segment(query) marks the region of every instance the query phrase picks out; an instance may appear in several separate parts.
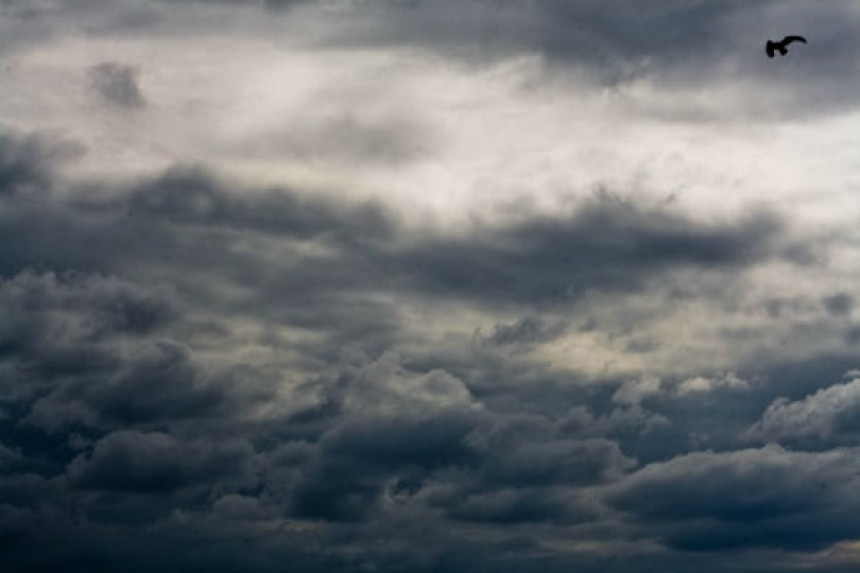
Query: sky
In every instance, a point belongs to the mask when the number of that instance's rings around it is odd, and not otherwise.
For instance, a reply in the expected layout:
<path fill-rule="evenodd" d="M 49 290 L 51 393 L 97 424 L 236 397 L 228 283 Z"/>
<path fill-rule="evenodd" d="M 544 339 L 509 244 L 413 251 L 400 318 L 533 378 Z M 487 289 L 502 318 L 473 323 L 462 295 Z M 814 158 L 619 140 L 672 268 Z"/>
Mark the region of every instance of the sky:
<path fill-rule="evenodd" d="M 860 205 L 860 2 L 837 0 L 0 0 L 0 567 L 5 571 L 459 573 L 856 571 L 860 564 Z M 766 58 L 765 41 L 794 33 L 809 38 L 784 57 Z"/>

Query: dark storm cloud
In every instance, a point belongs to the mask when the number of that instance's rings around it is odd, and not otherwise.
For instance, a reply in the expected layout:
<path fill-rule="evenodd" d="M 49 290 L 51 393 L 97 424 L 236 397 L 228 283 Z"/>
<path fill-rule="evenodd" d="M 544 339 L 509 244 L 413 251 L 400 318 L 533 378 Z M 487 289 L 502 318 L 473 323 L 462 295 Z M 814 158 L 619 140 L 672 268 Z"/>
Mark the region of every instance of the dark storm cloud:
<path fill-rule="evenodd" d="M 587 76 L 627 97 L 635 110 L 669 120 L 686 121 L 736 120 L 758 121 L 815 116 L 856 108 L 857 80 L 850 71 L 859 63 L 854 39 L 859 31 L 852 1 L 838 0 L 824 4 L 767 0 L 753 3 L 730 0 L 718 2 L 670 1 L 645 5 L 627 0 L 616 0 L 609 5 L 593 0 L 537 0 L 530 2 L 486 0 L 363 0 L 355 2 L 268 0 L 155 0 L 117 5 L 95 0 L 88 2 L 51 2 L 32 8 L 17 4 L 9 12 L 15 19 L 1 42 L 11 49 L 63 34 L 143 34 L 154 29 L 180 36 L 208 31 L 229 21 L 216 16 L 219 12 L 251 18 L 238 25 L 253 34 L 266 31 L 275 33 L 299 11 L 321 32 L 307 39 L 327 48 L 365 46 L 392 48 L 408 45 L 477 64 L 524 55 L 541 55 L 549 74 L 574 68 L 587 70 Z M 795 33 L 807 35 L 811 42 L 794 50 L 789 58 L 770 60 L 764 54 L 765 40 Z M 671 104 L 642 100 L 623 91 L 633 84 L 653 87 Z M 727 108 L 700 103 L 712 90 L 729 92 L 737 104 Z M 111 81 L 113 91 L 129 94 L 125 80 Z"/>
<path fill-rule="evenodd" d="M 339 242 L 348 242 L 386 238 L 392 231 L 393 221 L 382 207 L 372 204 L 342 207 L 328 201 L 305 198 L 287 189 L 273 189 L 247 194 L 228 189 L 202 168 L 172 168 L 153 180 L 144 182 L 134 187 L 129 194 L 112 205 L 119 210 L 125 210 L 130 217 L 162 221 L 183 225 L 201 225 L 286 235 L 295 239 L 329 238 Z"/>
<path fill-rule="evenodd" d="M 247 7 L 249 12 L 268 9 L 267 16 L 292 13 L 282 8 L 305 6 L 332 25 L 323 38 L 327 45 L 373 44 L 382 46 L 417 45 L 449 55 L 481 60 L 535 53 L 544 55 L 552 64 L 585 66 L 610 85 L 621 85 L 633 79 L 653 79 L 666 86 L 713 85 L 713 81 L 728 82 L 738 78 L 756 83 L 759 93 L 782 103 L 795 102 L 794 110 L 802 111 L 801 105 L 813 105 L 818 110 L 835 105 L 851 105 L 854 80 L 846 72 L 858 63 L 853 39 L 858 30 L 852 1 L 836 0 L 825 5 L 768 0 L 752 3 L 740 1 L 700 2 L 673 0 L 645 5 L 631 0 L 614 0 L 611 5 L 595 0 L 538 0 L 527 2 L 512 0 L 364 0 L 340 3 L 305 0 L 153 0 L 142 5 L 127 4 L 113 12 L 133 15 L 148 7 L 163 18 L 189 7 L 203 7 L 215 10 L 232 7 Z M 95 14 L 106 11 L 107 2 L 96 0 L 88 2 L 57 2 L 40 4 L 33 10 L 26 3 L 13 3 L 9 9 L 15 15 L 30 14 L 29 19 L 66 18 L 77 13 Z M 804 34 L 812 40 L 808 46 L 801 46 L 793 58 L 775 62 L 763 56 L 765 40 L 793 33 Z M 793 84 L 796 96 L 782 89 Z M 119 19 L 111 25 L 124 28 Z"/>
<path fill-rule="evenodd" d="M 736 268 L 775 254 L 774 241 L 779 234 L 779 221 L 765 213 L 735 224 L 721 225 L 701 224 L 668 212 L 641 210 L 633 206 L 599 199 L 566 218 L 541 217 L 508 227 L 487 230 L 465 240 L 436 240 L 392 254 L 386 268 L 402 273 L 413 286 L 426 292 L 462 296 L 488 302 L 547 303 L 577 298 L 590 289 L 628 290 L 642 287 L 645 281 L 667 270 L 687 267 Z"/>
<path fill-rule="evenodd" d="M 284 186 L 263 187 L 223 180 L 205 166 L 177 166 L 130 182 L 65 180 L 61 162 L 83 150 L 51 136 L 2 133 L 0 149 L 0 568 L 12 571 L 356 571 L 477 572 L 764 571 L 785 565 L 784 552 L 817 550 L 858 537 L 857 381 L 840 377 L 860 362 L 851 346 L 798 358 L 789 350 L 738 352 L 737 373 L 703 372 L 701 378 L 588 376 L 556 366 L 537 352 L 544 343 L 589 336 L 660 376 L 659 352 L 689 335 L 673 322 L 676 307 L 700 305 L 720 340 L 753 346 L 771 335 L 766 329 L 746 329 L 746 340 L 721 322 L 767 320 L 813 342 L 834 328 L 850 331 L 854 296 L 830 287 L 806 298 L 769 292 L 747 304 L 736 300 L 761 265 L 788 273 L 822 268 L 828 245 L 799 235 L 779 215 L 754 210 L 741 217 L 692 216 L 669 204 L 656 208 L 603 195 L 585 199 L 569 210 L 444 233 L 410 228 L 382 204 L 327 198 Z M 549 72 L 585 67 L 607 86 L 649 80 L 669 91 L 743 82 L 762 111 L 787 84 L 798 88 L 776 98 L 792 116 L 807 103 L 811 114 L 854 103 L 856 21 L 848 3 L 738 2 L 534 1 L 368 1 L 341 3 L 239 0 L 131 2 L 3 2 L 1 50 L 59 35 L 63 18 L 88 34 L 145 34 L 155 26 L 188 42 L 199 32 L 266 28 L 253 17 L 256 10 L 274 27 L 305 16 L 331 18 L 327 44 L 417 47 L 479 63 L 524 54 L 541 54 Z M 263 145 L 304 161 L 402 164 L 436 150 L 423 125 L 334 114 L 314 127 Z M 133 67 L 110 61 L 88 71 L 92 87 L 101 100 L 124 110 L 147 104 Z M 776 63 L 761 53 L 767 35 L 805 33 L 812 41 Z M 641 311 L 624 315 L 632 298 L 666 320 L 664 337 L 641 328 Z M 601 305 L 622 316 L 610 325 Z"/>
<path fill-rule="evenodd" d="M 852 445 L 856 443 L 860 426 L 857 419 L 860 412 L 860 381 L 853 380 L 843 384 L 834 384 L 796 401 L 791 401 L 783 397 L 774 400 L 766 409 L 759 420 L 745 432 L 745 436 L 755 440 L 780 442 L 787 444 L 807 446 L 822 445 L 832 446 L 841 444 Z"/>
<path fill-rule="evenodd" d="M 294 493 L 293 511 L 298 516 L 339 521 L 352 521 L 364 518 L 379 503 L 386 480 L 399 472 L 414 473 L 425 478 L 434 470 L 450 466 L 474 465 L 479 461 L 464 441 L 475 421 L 461 415 L 442 414 L 429 419 L 414 421 L 408 419 L 375 421 L 369 420 L 349 422 L 323 437 L 320 443 L 319 459 L 308 468 Z"/>
<path fill-rule="evenodd" d="M 3 469 L 51 475 L 111 428 L 164 427 L 190 420 L 215 417 L 232 380 L 224 373 L 219 380 L 203 374 L 189 352 L 178 344 L 158 339 L 168 325 L 179 317 L 164 294 L 115 279 L 84 275 L 62 278 L 49 274 L 26 272 L 0 283 L 0 308 L 5 320 L 0 328 L 0 368 L 5 382 L 0 393 L 0 432 L 21 457 Z"/>
<path fill-rule="evenodd" d="M 31 414 L 25 419 L 29 423 L 52 429 L 70 424 L 125 427 L 162 421 L 194 418 L 212 413 L 224 400 L 222 389 L 216 386 L 207 386 L 184 351 L 166 342 L 141 350 L 142 356 L 125 356 L 121 366 L 104 366 L 100 385 L 79 381 L 63 384 L 33 404 Z M 50 376 L 62 379 L 77 373 L 67 363 L 50 364 L 50 370 L 37 373 L 45 377 Z M 116 363 L 117 357 L 109 355 L 103 359 Z"/>
<path fill-rule="evenodd" d="M 479 493 L 465 497 L 452 505 L 447 514 L 453 519 L 467 522 L 486 523 L 498 525 L 532 523 L 565 523 L 569 524 L 582 523 L 595 518 L 595 514 L 587 504 L 554 491 L 518 488 L 485 493 Z"/>
<path fill-rule="evenodd" d="M 45 408 L 44 423 L 50 426 L 64 423 L 69 416 L 87 417 L 94 413 L 77 402 L 76 397 L 106 390 L 84 383 L 90 375 L 105 376 L 121 371 L 114 342 L 129 336 L 132 341 L 155 331 L 161 323 L 169 319 L 169 303 L 155 299 L 129 284 L 95 277 L 62 280 L 51 274 L 40 275 L 26 272 L 0 283 L 0 306 L 6 319 L 0 329 L 0 363 L 7 363 L 14 370 L 7 376 L 16 383 L 8 389 L 13 396 L 42 394 L 39 408 Z M 108 406 L 110 393 L 102 396 L 103 405 Z M 59 411 L 49 412 L 56 400 Z M 130 390 L 128 382 L 120 384 Z"/>
<path fill-rule="evenodd" d="M 640 109 L 670 120 L 713 120 L 716 113 L 723 119 L 739 118 L 756 121 L 785 117 L 811 116 L 856 107 L 856 77 L 845 72 L 857 67 L 855 41 L 858 31 L 853 4 L 846 0 L 820 4 L 769 0 L 752 3 L 740 1 L 698 2 L 679 0 L 646 4 L 625 0 L 608 3 L 594 0 L 538 0 L 530 3 L 511 0 L 422 1 L 373 0 L 352 5 L 351 15 L 358 25 L 349 20 L 325 41 L 336 44 L 416 45 L 445 55 L 479 63 L 527 54 L 541 54 L 551 72 L 573 67 L 587 70 L 601 84 L 622 90 L 634 81 L 664 89 L 665 98 L 676 98 L 672 106 L 650 108 L 646 101 Z M 737 88 L 738 104 L 722 112 L 704 109 L 687 100 L 684 92 Z M 787 34 L 803 34 L 811 40 L 783 61 L 770 60 L 764 54 L 764 43 L 769 37 L 780 38 Z"/>
<path fill-rule="evenodd" d="M 348 457 L 378 468 L 407 466 L 427 469 L 449 465 L 467 465 L 473 462 L 473 454 L 463 440 L 475 422 L 468 417 L 454 414 L 435 416 L 428 420 L 392 420 L 352 422 L 325 436 L 321 443 L 323 455 L 333 457 Z"/>
<path fill-rule="evenodd" d="M 543 443 L 531 442 L 499 454 L 491 450 L 487 452 L 488 459 L 483 469 L 482 482 L 489 484 L 500 483 L 515 487 L 542 485 L 590 484 L 613 480 L 617 478 L 635 465 L 635 461 L 624 456 L 616 442 L 603 439 L 555 439 Z"/>
<path fill-rule="evenodd" d="M 133 67 L 126 66 L 116 62 L 104 62 L 88 68 L 88 77 L 91 87 L 105 101 L 110 104 L 129 109 L 142 108 L 146 103 L 138 84 L 138 70 Z"/>
<path fill-rule="evenodd" d="M 155 492 L 168 491 L 190 485 L 200 485 L 236 471 L 238 466 L 252 451 L 250 445 L 239 441 L 214 444 L 182 443 L 168 435 L 160 433 L 145 433 L 130 431 L 118 431 L 108 435 L 97 443 L 89 456 L 78 457 L 67 467 L 71 487 L 104 491 L 118 491 Z"/>
<path fill-rule="evenodd" d="M 754 16 L 773 2 L 764 2 L 751 8 L 748 3 L 727 1 L 717 3 L 674 1 L 645 6 L 637 2 L 618 0 L 610 5 L 593 0 L 542 0 L 526 3 L 514 1 L 470 0 L 464 2 L 400 1 L 364 2 L 366 9 L 378 9 L 378 16 L 383 24 L 378 31 L 383 41 L 426 42 L 443 50 L 448 43 L 452 48 L 467 46 L 504 52 L 514 48 L 539 50 L 554 58 L 616 67 L 623 63 L 635 64 L 636 60 L 654 59 L 679 61 L 692 55 L 683 51 L 690 49 L 709 58 L 732 47 L 726 43 L 727 25 L 737 16 Z M 460 18 L 449 18 L 456 13 Z"/>
<path fill-rule="evenodd" d="M 448 468 L 473 468 L 481 464 L 480 455 L 468 442 L 467 436 L 482 422 L 480 412 L 475 409 L 469 392 L 460 380 L 439 369 L 423 374 L 406 369 L 394 354 L 386 354 L 375 362 L 342 374 L 330 394 L 333 407 L 328 428 L 320 438 L 314 457 L 303 467 L 290 501 L 291 511 L 300 517 L 350 522 L 364 519 L 379 510 L 386 484 L 393 480 L 414 477 L 419 485 L 436 472 Z"/>
<path fill-rule="evenodd" d="M 794 242 L 786 241 L 779 218 L 767 213 L 754 214 L 739 222 L 704 223 L 667 210 L 641 208 L 601 196 L 566 216 L 540 216 L 510 225 L 486 228 L 455 239 L 429 237 L 415 241 L 399 228 L 390 214 L 375 204 L 337 206 L 324 200 L 306 198 L 287 189 L 254 190 L 240 193 L 229 189 L 201 169 L 175 169 L 134 187 L 117 200 L 78 202 L 79 215 L 53 223 L 43 231 L 53 235 L 58 226 L 83 237 L 96 232 L 116 235 L 106 253 L 91 253 L 90 260 L 103 256 L 114 259 L 109 249 L 123 244 L 145 262 L 162 258 L 154 252 L 169 248 L 174 256 L 195 267 L 235 263 L 235 281 L 253 283 L 257 296 L 269 298 L 322 299 L 342 290 L 344 284 L 358 292 L 381 290 L 467 300 L 486 305 L 527 304 L 545 306 L 578 299 L 591 289 L 630 291 L 645 287 L 647 282 L 675 269 L 694 268 L 731 272 L 770 258 L 796 259 Z M 228 246 L 233 239 L 228 231 L 248 231 L 241 241 L 260 233 L 300 241 L 317 240 L 336 248 L 328 257 L 299 256 L 280 263 L 248 255 L 237 257 Z M 39 229 L 31 226 L 28 234 L 20 239 L 23 251 L 40 249 Z M 212 258 L 210 245 L 221 244 L 220 264 Z M 6 233 L 25 233 L 23 226 Z M 29 260 L 41 258 L 35 253 L 29 253 Z"/>
<path fill-rule="evenodd" d="M 175 312 L 166 293 L 148 290 L 137 285 L 119 279 L 70 273 L 59 275 L 50 273 L 23 272 L 13 278 L 0 282 L 0 304 L 6 318 L 3 325 L 1 349 L 8 347 L 19 355 L 24 350 L 36 352 L 45 345 L 60 346 L 76 342 L 95 342 L 119 335 L 145 335 L 173 319 Z"/>
<path fill-rule="evenodd" d="M 83 149 L 78 145 L 37 134 L 25 135 L 3 130 L 0 134 L 0 198 L 10 195 L 41 193 L 47 191 L 51 183 L 53 167 L 60 161 L 82 154 Z"/>
<path fill-rule="evenodd" d="M 703 275 L 727 285 L 760 263 L 799 265 L 794 248 L 801 242 L 776 215 L 756 213 L 738 220 L 701 220 L 667 208 L 647 208 L 600 194 L 569 211 L 448 235 L 413 231 L 380 204 L 333 201 L 284 187 L 258 188 L 233 184 L 202 168 L 176 167 L 128 184 L 62 179 L 51 139 L 8 135 L 1 140 L 0 243 L 0 504 L 4 523 L 0 540 L 13 539 L 0 562 L 21 569 L 84 563 L 111 565 L 137 559 L 140 569 L 180 567 L 164 555 L 183 555 L 184 570 L 270 570 L 298 561 L 300 570 L 358 569 L 475 571 L 516 562 L 521 570 L 569 570 L 582 560 L 557 556 L 539 538 L 559 527 L 585 542 L 660 540 L 671 547 L 692 548 L 741 546 L 785 547 L 811 529 L 798 520 L 820 511 L 832 521 L 801 548 L 810 549 L 847 537 L 854 523 L 836 510 L 831 494 L 801 493 L 815 483 L 810 469 L 792 482 L 784 470 L 794 464 L 818 467 L 827 487 L 853 496 L 848 459 L 838 452 L 807 454 L 772 449 L 692 455 L 688 435 L 722 426 L 732 439 L 761 418 L 774 436 L 779 377 L 748 392 L 722 387 L 678 397 L 676 382 L 614 380 L 595 385 L 515 351 L 567 334 L 569 321 L 554 316 L 592 291 L 618 294 L 671 293 L 675 273 Z M 490 315 L 489 334 L 432 343 L 415 332 L 401 303 L 477 306 Z M 816 383 L 809 372 L 785 385 L 790 400 L 801 400 Z M 492 541 L 458 541 L 459 533 L 477 528 Z M 727 523 L 745 532 L 761 541 L 736 541 Z M 52 539 L 53 557 L 37 552 L 38 540 Z M 539 541 L 510 538 L 528 526 Z M 773 496 L 760 490 L 783 476 Z M 813 306 L 824 316 L 828 302 L 813 300 Z M 230 551 L 212 548 L 227 539 Z M 738 446 L 721 435 L 725 448 Z M 773 507 L 773 524 L 763 515 Z"/>
<path fill-rule="evenodd" d="M 713 551 L 742 547 L 767 547 L 794 550 L 815 550 L 837 541 L 855 538 L 860 528 L 855 509 L 846 501 L 854 498 L 858 487 L 856 458 L 854 450 L 837 450 L 821 453 L 791 452 L 776 446 L 722 453 L 697 452 L 645 467 L 610 488 L 607 499 L 611 505 L 652 526 L 670 546 L 686 550 Z"/>
<path fill-rule="evenodd" d="M 746 384 L 714 384 L 724 375 L 716 373 L 704 376 L 711 381 L 707 390 L 692 391 L 694 387 L 702 385 L 693 380 L 664 377 L 660 391 L 649 396 L 645 403 L 647 410 L 670 421 L 670 425 L 659 426 L 646 436 L 621 439 L 622 448 L 634 453 L 641 463 L 667 460 L 679 454 L 704 449 L 724 451 L 775 442 L 794 449 L 823 452 L 834 448 L 857 445 L 857 426 L 852 422 L 856 407 L 854 383 L 850 377 L 846 380 L 842 375 L 860 363 L 860 357 L 852 348 L 840 353 L 817 353 L 805 359 L 776 352 L 768 356 L 757 356 L 738 364 L 738 375 Z M 821 336 L 812 328 L 802 332 L 804 339 Z M 586 417 L 580 424 L 592 427 L 593 419 Z"/>

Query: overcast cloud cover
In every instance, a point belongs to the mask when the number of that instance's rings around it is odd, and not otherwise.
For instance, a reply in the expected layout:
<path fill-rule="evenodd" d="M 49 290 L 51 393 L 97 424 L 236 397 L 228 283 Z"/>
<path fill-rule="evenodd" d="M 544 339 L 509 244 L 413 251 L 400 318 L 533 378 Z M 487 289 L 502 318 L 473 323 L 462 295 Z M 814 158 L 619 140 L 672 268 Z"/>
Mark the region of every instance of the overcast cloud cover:
<path fill-rule="evenodd" d="M 5 571 L 359 572 L 855 571 L 860 565 L 860 213 L 860 4 L 854 1 L 760 0 L 0 0 L 0 567 Z M 790 33 L 810 38 L 784 58 L 767 60 L 763 42 Z"/>

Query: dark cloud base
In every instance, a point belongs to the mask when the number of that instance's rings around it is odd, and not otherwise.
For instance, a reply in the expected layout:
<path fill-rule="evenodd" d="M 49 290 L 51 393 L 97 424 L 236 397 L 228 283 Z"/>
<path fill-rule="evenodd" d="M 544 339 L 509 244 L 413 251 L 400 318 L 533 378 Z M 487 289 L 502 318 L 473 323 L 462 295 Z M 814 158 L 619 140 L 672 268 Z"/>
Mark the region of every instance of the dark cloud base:
<path fill-rule="evenodd" d="M 838 379 L 858 358 L 848 350 L 839 365 L 829 356 L 806 365 L 740 364 L 738 374 L 757 383 L 742 390 L 725 384 L 705 399 L 676 390 L 683 381 L 667 379 L 647 392 L 629 380 L 593 380 L 531 360 L 527 350 L 577 329 L 601 328 L 574 310 L 592 292 L 618 298 L 655 291 L 671 302 L 682 276 L 699 276 L 708 287 L 730 285 L 749 268 L 769 263 L 812 269 L 819 261 L 777 215 L 760 211 L 740 220 L 702 221 L 664 207 L 647 207 L 604 194 L 590 198 L 573 211 L 450 235 L 412 231 L 382 205 L 336 202 L 285 188 L 236 188 L 203 167 L 177 167 L 127 185 L 65 180 L 58 163 L 82 150 L 43 136 L 6 134 L 0 140 L 0 536 L 0 563 L 6 570 L 343 571 L 630 571 L 632 566 L 688 571 L 727 570 L 706 552 L 730 559 L 735 570 L 769 570 L 775 552 L 812 552 L 859 536 L 855 427 L 845 423 L 854 410 L 828 407 L 830 395 L 852 394 Z M 461 304 L 499 318 L 486 333 L 442 343 L 419 335 L 404 316 L 415 300 L 439 309 Z M 823 431 L 797 436 L 784 428 L 807 411 L 825 411 L 834 421 Z M 823 316 L 849 314 L 854 298 L 838 292 L 816 303 Z M 708 431 L 710 449 L 695 448 L 688 437 Z"/>

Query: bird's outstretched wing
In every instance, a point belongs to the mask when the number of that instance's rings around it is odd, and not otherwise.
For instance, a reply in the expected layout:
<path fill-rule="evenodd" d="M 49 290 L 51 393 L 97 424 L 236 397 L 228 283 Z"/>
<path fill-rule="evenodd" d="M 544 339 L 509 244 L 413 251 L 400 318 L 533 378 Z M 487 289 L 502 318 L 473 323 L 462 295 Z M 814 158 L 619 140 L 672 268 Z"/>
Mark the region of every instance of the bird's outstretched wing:
<path fill-rule="evenodd" d="M 781 43 L 785 46 L 793 42 L 801 42 L 805 44 L 809 42 L 803 37 L 798 35 L 793 35 L 791 36 L 787 36 L 783 39 Z"/>
<path fill-rule="evenodd" d="M 776 45 L 773 41 L 768 41 L 766 44 L 766 53 L 769 58 L 773 58 L 775 54 Z"/>

